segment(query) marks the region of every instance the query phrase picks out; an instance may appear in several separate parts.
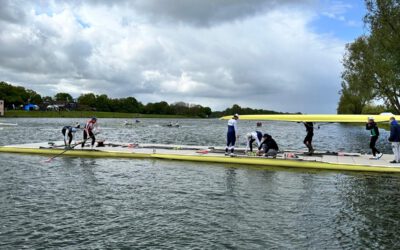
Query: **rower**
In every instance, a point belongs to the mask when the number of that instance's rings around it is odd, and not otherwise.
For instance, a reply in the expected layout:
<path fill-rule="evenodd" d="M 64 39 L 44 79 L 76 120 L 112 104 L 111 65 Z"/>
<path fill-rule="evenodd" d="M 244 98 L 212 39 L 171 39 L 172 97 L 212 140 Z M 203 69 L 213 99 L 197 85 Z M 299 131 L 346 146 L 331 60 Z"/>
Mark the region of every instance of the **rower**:
<path fill-rule="evenodd" d="M 61 131 L 62 133 L 63 134 L 65 147 L 69 149 L 71 148 L 71 144 L 73 137 L 73 136 L 77 131 L 80 127 L 80 125 L 78 122 L 73 126 L 64 126 Z M 68 139 L 68 144 L 67 142 Z"/>
<path fill-rule="evenodd" d="M 313 122 L 303 122 L 304 126 L 305 124 L 307 134 L 305 138 L 304 139 L 303 143 L 305 144 L 309 151 L 308 154 L 311 155 L 314 153 L 314 150 L 312 146 L 312 141 L 314 133 L 312 132 L 314 131 Z"/>
<path fill-rule="evenodd" d="M 257 155 L 261 156 L 262 155 L 266 156 L 264 157 L 268 157 L 270 156 L 274 158 L 276 158 L 279 148 L 276 142 L 272 137 L 272 136 L 268 134 L 264 134 L 263 136 L 263 140 L 261 144 L 258 149 Z"/>
<path fill-rule="evenodd" d="M 96 129 L 97 123 L 96 125 L 97 119 L 96 117 L 92 117 L 90 120 L 89 119 L 85 125 L 83 133 L 83 139 L 84 139 L 82 143 L 82 149 L 85 145 L 85 143 L 89 135 L 89 138 L 92 138 L 91 147 L 92 149 L 94 146 L 96 138 L 95 140 L 94 130 Z"/>
<path fill-rule="evenodd" d="M 262 132 L 258 131 L 253 131 L 255 132 L 247 133 L 246 138 L 247 136 L 247 143 L 245 151 L 247 154 L 248 149 L 250 149 L 250 152 L 253 152 L 253 143 L 256 142 L 258 148 L 261 144 L 262 136 Z"/>
<path fill-rule="evenodd" d="M 368 117 L 368 121 L 366 124 L 366 130 L 370 130 L 370 142 L 369 146 L 372 152 L 373 157 L 371 159 L 377 160 L 381 158 L 383 154 L 376 148 L 376 143 L 379 137 L 379 130 L 377 125 L 375 122 L 373 117 Z"/>
<path fill-rule="evenodd" d="M 227 143 L 225 151 L 225 155 L 235 156 L 234 153 L 234 148 L 236 140 L 239 136 L 238 137 L 237 124 L 237 120 L 239 119 L 239 115 L 237 114 L 235 114 L 228 122 L 227 142 Z M 230 149 L 231 153 L 229 154 L 228 152 Z"/>

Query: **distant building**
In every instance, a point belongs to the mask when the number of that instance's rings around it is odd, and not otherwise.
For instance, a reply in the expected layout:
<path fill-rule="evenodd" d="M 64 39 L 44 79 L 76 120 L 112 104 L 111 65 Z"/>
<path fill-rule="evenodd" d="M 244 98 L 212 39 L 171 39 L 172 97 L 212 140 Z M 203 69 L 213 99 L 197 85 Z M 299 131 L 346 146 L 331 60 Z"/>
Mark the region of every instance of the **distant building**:
<path fill-rule="evenodd" d="M 0 100 L 0 116 L 4 116 L 4 101 L 2 100 Z"/>

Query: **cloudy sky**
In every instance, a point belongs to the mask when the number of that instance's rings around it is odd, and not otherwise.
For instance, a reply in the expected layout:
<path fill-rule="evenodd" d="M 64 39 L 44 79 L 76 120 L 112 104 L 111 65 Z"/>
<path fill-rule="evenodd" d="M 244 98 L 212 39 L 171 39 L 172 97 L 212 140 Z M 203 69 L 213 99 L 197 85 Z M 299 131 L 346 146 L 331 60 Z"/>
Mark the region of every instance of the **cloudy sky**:
<path fill-rule="evenodd" d="M 339 97 L 341 65 L 345 45 L 366 32 L 361 19 L 365 13 L 364 1 L 292 0 L 70 0 L 0 0 L 0 80 L 32 89 L 43 95 L 54 95 L 59 92 L 67 92 L 76 97 L 83 93 L 106 94 L 112 98 L 133 96 L 144 103 L 164 100 L 171 103 L 181 101 L 209 106 L 214 110 L 221 110 L 236 104 L 247 107 L 268 109 L 287 112 L 320 113 L 335 113 Z"/>

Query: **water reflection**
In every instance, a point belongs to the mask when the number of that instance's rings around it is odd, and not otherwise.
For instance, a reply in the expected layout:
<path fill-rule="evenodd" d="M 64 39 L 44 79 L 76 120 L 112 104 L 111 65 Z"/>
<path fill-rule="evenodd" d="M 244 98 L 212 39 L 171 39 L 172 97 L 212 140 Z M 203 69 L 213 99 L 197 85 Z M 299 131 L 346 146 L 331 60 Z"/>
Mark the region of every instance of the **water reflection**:
<path fill-rule="evenodd" d="M 47 157 L 28 155 L 0 154 L 0 226 L 0 248 L 60 248 L 73 245 L 83 249 L 128 247 L 167 249 L 181 248 L 286 249 L 398 248 L 400 214 L 398 207 L 400 200 L 400 175 L 341 173 L 334 171 L 302 170 L 273 167 L 263 170 L 256 167 L 139 159 L 113 159 L 58 157 L 50 163 L 42 163 Z M 170 129 L 161 126 L 162 121 L 155 119 L 143 119 L 140 124 L 130 127 L 122 126 L 123 119 L 99 119 L 103 130 L 99 137 L 110 141 L 133 142 L 180 143 L 200 145 L 225 145 L 226 122 L 217 120 L 180 120 L 181 128 Z M 0 131 L 0 143 L 4 144 L 46 141 L 50 139 L 61 139 L 60 127 L 75 121 L 75 119 L 19 119 L 20 127 Z M 356 151 L 368 150 L 369 134 L 363 127 L 332 124 L 316 131 L 315 144 L 318 149 Z M 261 128 L 275 137 L 282 148 L 303 149 L 302 141 L 305 135 L 304 127 L 294 123 L 268 122 Z M 242 134 L 255 129 L 255 123 L 240 121 L 239 128 Z M 382 141 L 386 132 L 382 131 Z M 238 143 L 245 144 L 242 138 Z M 33 134 L 28 131 L 37 129 Z"/>
<path fill-rule="evenodd" d="M 400 228 L 400 210 L 397 208 L 400 203 L 400 177 L 389 175 L 378 175 L 374 174 L 366 175 L 353 174 L 350 176 L 341 176 L 336 186 L 338 198 L 342 203 L 335 219 L 337 234 L 342 243 L 359 246 L 368 246 L 374 248 L 395 248 L 399 247 L 400 238 L 398 236 L 398 230 L 386 230 L 389 228 L 396 229 Z"/>

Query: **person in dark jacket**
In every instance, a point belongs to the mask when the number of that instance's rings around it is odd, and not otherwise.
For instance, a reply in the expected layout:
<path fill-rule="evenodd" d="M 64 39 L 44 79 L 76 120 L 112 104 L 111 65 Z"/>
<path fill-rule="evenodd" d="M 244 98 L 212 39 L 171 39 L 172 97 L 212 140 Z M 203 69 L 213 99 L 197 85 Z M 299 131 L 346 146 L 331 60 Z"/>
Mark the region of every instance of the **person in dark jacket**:
<path fill-rule="evenodd" d="M 309 151 L 308 154 L 311 155 L 313 154 L 314 150 L 312 146 L 312 141 L 314 133 L 313 134 L 314 130 L 313 123 L 311 122 L 303 122 L 304 126 L 305 124 L 307 134 L 305 138 L 304 139 L 303 143 L 305 144 Z"/>
<path fill-rule="evenodd" d="M 374 121 L 374 119 L 373 117 L 369 117 L 366 126 L 366 130 L 370 130 L 370 144 L 369 146 L 372 151 L 372 153 L 373 157 L 370 159 L 376 159 L 376 160 L 381 158 L 383 154 L 376 148 L 376 143 L 379 137 L 379 130 L 377 125 Z"/>
<path fill-rule="evenodd" d="M 264 134 L 263 136 L 263 140 L 260 146 L 259 147 L 258 155 L 263 155 L 263 153 L 265 157 L 271 156 L 274 158 L 276 158 L 279 148 L 276 142 L 272 137 L 272 136 L 268 134 Z"/>
<path fill-rule="evenodd" d="M 391 144 L 395 159 L 389 163 L 400 163 L 400 126 L 393 116 L 390 119 L 390 135 L 388 139 Z"/>

